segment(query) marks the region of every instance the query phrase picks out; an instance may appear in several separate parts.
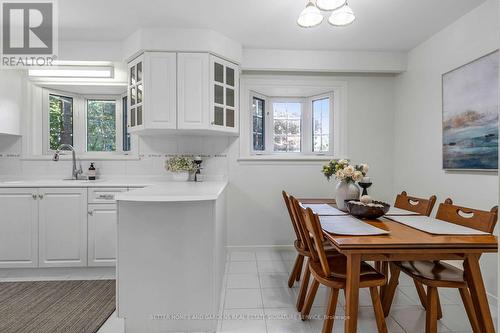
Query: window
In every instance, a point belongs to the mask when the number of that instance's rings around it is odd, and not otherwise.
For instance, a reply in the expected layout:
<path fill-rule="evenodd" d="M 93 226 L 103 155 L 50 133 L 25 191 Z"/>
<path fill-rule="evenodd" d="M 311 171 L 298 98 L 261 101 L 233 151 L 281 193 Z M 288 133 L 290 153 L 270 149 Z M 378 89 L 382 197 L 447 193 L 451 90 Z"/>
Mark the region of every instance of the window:
<path fill-rule="evenodd" d="M 270 97 L 255 93 L 250 93 L 251 103 L 251 119 L 252 123 L 251 150 L 254 154 L 286 154 L 333 155 L 333 92 L 309 97 Z"/>
<path fill-rule="evenodd" d="M 123 151 L 126 152 L 131 150 L 131 139 L 130 134 L 128 131 L 128 119 L 127 100 L 127 96 L 123 96 L 125 97 L 122 97 L 122 137 Z"/>
<path fill-rule="evenodd" d="M 265 103 L 264 99 L 254 96 L 252 106 L 252 119 L 253 129 L 252 133 L 253 139 L 253 149 L 256 151 L 263 151 L 265 148 L 265 142 L 264 144 L 265 134 L 264 130 L 265 122 L 265 118 L 264 114 L 265 110 Z"/>
<path fill-rule="evenodd" d="M 49 146 L 51 150 L 55 150 L 62 144 L 68 144 L 73 145 L 73 98 L 54 94 L 49 94 Z"/>
<path fill-rule="evenodd" d="M 330 102 L 329 98 L 321 98 L 323 99 L 312 100 L 312 118 L 313 116 L 312 124 L 313 128 L 312 130 L 313 138 L 313 152 L 328 152 L 330 144 Z"/>
<path fill-rule="evenodd" d="M 111 95 L 107 96 L 101 95 L 82 95 L 66 92 L 46 89 L 42 89 L 43 102 L 42 107 L 43 111 L 41 139 L 40 148 L 42 154 L 50 154 L 64 143 L 72 145 L 79 154 L 85 153 L 98 154 L 103 157 L 112 154 L 120 154 L 131 151 L 131 140 L 127 125 L 127 110 L 126 96 L 118 95 Z"/>
<path fill-rule="evenodd" d="M 273 148 L 274 152 L 301 152 L 301 131 L 302 109 L 301 103 L 295 102 L 273 102 Z"/>
<path fill-rule="evenodd" d="M 87 151 L 116 151 L 116 100 L 108 100 L 86 99 L 87 119 Z"/>

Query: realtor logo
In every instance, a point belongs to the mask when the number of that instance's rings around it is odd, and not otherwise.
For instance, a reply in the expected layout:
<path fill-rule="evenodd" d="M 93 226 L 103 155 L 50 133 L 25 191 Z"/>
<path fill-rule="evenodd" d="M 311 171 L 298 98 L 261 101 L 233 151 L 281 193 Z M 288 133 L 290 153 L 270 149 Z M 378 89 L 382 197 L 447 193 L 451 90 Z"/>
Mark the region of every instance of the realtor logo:
<path fill-rule="evenodd" d="M 57 44 L 57 30 L 54 0 L 37 1 L 25 2 L 13 0 L 0 0 L 1 4 L 2 34 L 2 58 L 1 65 L 11 67 L 42 66 L 51 64 L 55 57 L 55 52 Z"/>

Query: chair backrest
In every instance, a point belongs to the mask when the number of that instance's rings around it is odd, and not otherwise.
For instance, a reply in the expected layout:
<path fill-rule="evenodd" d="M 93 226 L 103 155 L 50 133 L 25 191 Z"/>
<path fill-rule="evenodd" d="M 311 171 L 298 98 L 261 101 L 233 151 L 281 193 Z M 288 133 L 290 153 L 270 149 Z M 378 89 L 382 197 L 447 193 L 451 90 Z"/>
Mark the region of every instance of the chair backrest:
<path fill-rule="evenodd" d="M 283 190 L 282 193 L 283 198 L 291 221 L 292 226 L 294 230 L 296 237 L 296 238 L 300 243 L 301 241 L 301 235 L 299 229 L 298 223 L 294 208 L 292 206 L 290 201 L 290 197 L 287 192 Z"/>
<path fill-rule="evenodd" d="M 305 209 L 300 205 L 298 201 L 294 199 L 292 203 L 295 207 L 298 214 L 302 217 L 302 221 L 305 227 L 307 241 L 311 255 L 311 260 L 315 262 L 319 262 L 326 277 L 327 276 L 331 276 L 331 271 L 328 262 L 323 243 L 324 243 L 324 238 L 319 218 L 310 208 Z"/>
<path fill-rule="evenodd" d="M 410 211 L 427 216 L 430 216 L 436 201 L 436 196 L 432 195 L 429 199 L 425 199 L 411 196 L 408 196 L 404 190 L 402 193 L 397 195 L 394 207 Z"/>
<path fill-rule="evenodd" d="M 456 224 L 468 227 L 488 233 L 492 233 L 496 224 L 498 215 L 498 206 L 494 206 L 490 211 L 485 211 L 454 205 L 452 200 L 449 198 L 445 200 L 445 202 L 440 204 L 436 216 L 437 219 Z"/>

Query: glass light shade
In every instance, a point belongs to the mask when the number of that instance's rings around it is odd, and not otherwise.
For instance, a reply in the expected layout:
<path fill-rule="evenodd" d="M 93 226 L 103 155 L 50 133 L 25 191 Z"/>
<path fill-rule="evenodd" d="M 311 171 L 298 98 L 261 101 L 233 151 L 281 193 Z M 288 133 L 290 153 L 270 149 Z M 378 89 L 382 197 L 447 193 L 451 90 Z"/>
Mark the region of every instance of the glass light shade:
<path fill-rule="evenodd" d="M 345 26 L 350 24 L 355 20 L 355 16 L 352 9 L 351 9 L 347 4 L 342 7 L 332 12 L 332 13 L 328 20 L 330 24 L 334 25 L 335 26 Z"/>
<path fill-rule="evenodd" d="M 317 2 L 316 3 L 318 8 L 325 11 L 331 11 L 339 8 L 343 6 L 346 2 L 346 0 L 317 0 Z"/>
<path fill-rule="evenodd" d="M 311 0 L 306 6 L 306 7 L 300 14 L 297 21 L 298 25 L 302 27 L 313 27 L 318 25 L 322 22 L 323 18 L 323 16 L 320 11 L 314 4 Z"/>

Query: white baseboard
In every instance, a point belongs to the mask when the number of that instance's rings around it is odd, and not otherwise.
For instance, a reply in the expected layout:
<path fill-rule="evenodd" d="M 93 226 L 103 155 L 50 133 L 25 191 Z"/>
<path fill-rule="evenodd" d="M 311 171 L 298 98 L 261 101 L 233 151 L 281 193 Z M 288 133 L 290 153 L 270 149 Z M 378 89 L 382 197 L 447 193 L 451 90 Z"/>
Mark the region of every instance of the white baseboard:
<path fill-rule="evenodd" d="M 292 245 L 253 245 L 249 246 L 226 246 L 227 251 L 231 252 L 234 251 L 253 251 L 274 250 L 294 250 L 294 246 Z"/>

